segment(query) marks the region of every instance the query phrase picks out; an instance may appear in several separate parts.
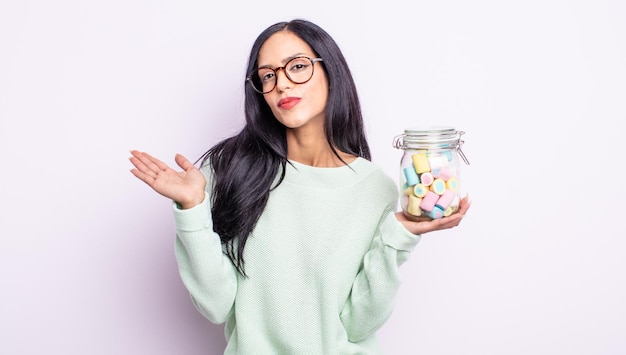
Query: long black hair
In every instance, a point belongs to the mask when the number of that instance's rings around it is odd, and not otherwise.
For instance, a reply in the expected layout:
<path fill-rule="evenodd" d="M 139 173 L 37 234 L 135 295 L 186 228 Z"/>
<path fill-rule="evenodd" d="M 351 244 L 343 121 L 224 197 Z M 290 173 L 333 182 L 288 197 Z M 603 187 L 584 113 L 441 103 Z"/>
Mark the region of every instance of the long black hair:
<path fill-rule="evenodd" d="M 226 253 L 240 273 L 245 276 L 243 252 L 247 240 L 265 208 L 271 190 L 280 184 L 284 178 L 287 159 L 286 129 L 275 117 L 262 95 L 246 83 L 244 104 L 246 124 L 239 133 L 218 143 L 201 156 L 202 166 L 209 163 L 214 175 L 212 190 L 212 209 L 213 229 L 220 237 Z M 279 22 L 265 29 L 258 37 L 252 47 L 248 63 L 247 74 L 257 68 L 257 60 L 260 48 L 269 37 L 280 31 L 288 31 L 296 35 L 308 44 L 318 57 L 324 58 L 320 66 L 328 74 L 329 92 L 325 113 L 326 117 L 324 129 L 330 149 L 340 158 L 337 150 L 370 160 L 370 151 L 365 134 L 360 104 L 353 78 L 341 50 L 329 34 L 317 25 L 306 20 L 296 19 L 289 22 Z"/>

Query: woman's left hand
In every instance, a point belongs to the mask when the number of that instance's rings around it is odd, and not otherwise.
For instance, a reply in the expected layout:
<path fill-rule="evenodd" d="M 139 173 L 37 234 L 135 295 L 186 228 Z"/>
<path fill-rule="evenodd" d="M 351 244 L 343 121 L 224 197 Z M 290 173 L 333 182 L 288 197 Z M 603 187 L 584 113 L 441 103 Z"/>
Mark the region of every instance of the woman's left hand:
<path fill-rule="evenodd" d="M 397 212 L 396 217 L 405 227 L 409 231 L 414 234 L 422 234 L 434 231 L 452 228 L 458 226 L 468 210 L 471 204 L 466 196 L 460 200 L 459 206 L 459 210 L 450 216 L 432 220 L 416 221 L 411 220 L 406 217 L 403 212 Z"/>

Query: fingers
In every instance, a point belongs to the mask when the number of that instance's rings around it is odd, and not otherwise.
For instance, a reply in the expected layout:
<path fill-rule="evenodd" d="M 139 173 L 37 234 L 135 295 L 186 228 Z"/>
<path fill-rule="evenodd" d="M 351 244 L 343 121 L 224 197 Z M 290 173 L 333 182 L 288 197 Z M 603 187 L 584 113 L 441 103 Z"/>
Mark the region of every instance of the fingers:
<path fill-rule="evenodd" d="M 135 168 L 130 170 L 130 171 L 134 176 L 143 181 L 147 184 L 151 186 L 155 180 L 156 176 L 156 172 L 151 169 L 144 163 L 144 159 L 142 159 L 142 153 L 137 151 L 131 151 L 132 157 L 129 158 L 130 162 L 134 165 Z"/>
<path fill-rule="evenodd" d="M 135 159 L 139 160 L 145 169 L 155 172 L 164 171 L 168 169 L 168 165 L 159 160 L 147 153 L 134 150 L 131 153 Z M 146 172 L 148 171 L 143 171 Z"/>
<path fill-rule="evenodd" d="M 132 157 L 129 158 L 130 162 L 135 166 L 134 173 L 136 176 L 139 175 L 143 176 L 148 174 L 149 173 L 151 169 L 144 163 L 145 158 L 144 160 L 142 153 L 137 151 L 131 151 Z"/>
<path fill-rule="evenodd" d="M 181 167 L 184 171 L 188 171 L 195 168 L 193 164 L 185 157 L 181 154 L 176 154 L 175 159 L 175 161 L 179 167 Z"/>
<path fill-rule="evenodd" d="M 143 181 L 150 186 L 152 187 L 160 173 L 168 170 L 169 168 L 166 164 L 146 153 L 135 150 L 131 150 L 130 162 L 136 167 L 130 171 L 134 176 Z"/>
<path fill-rule="evenodd" d="M 457 212 L 447 217 L 425 221 L 417 221 L 409 220 L 404 216 L 400 216 L 399 213 L 397 218 L 405 225 L 409 231 L 415 234 L 420 234 L 457 227 L 465 216 L 466 213 L 471 205 L 468 198 L 464 196 L 459 203 L 459 208 Z"/>
<path fill-rule="evenodd" d="M 466 196 L 460 200 L 458 215 L 459 214 L 464 216 L 466 212 L 467 212 L 471 205 L 471 203 L 469 199 L 469 196 Z"/>
<path fill-rule="evenodd" d="M 437 220 L 441 223 L 440 224 L 438 229 L 447 229 L 455 227 L 459 225 L 464 216 L 465 215 L 460 212 L 444 218 Z"/>
<path fill-rule="evenodd" d="M 137 169 L 131 169 L 130 171 L 134 176 L 143 181 L 150 186 L 151 186 L 155 179 L 152 177 L 144 173 Z"/>

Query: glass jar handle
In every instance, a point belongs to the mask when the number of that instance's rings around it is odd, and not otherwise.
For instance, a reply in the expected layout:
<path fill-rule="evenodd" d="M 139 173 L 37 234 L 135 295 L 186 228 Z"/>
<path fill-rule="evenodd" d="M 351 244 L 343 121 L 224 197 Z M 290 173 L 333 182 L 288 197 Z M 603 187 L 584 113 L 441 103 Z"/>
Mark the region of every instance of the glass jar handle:
<path fill-rule="evenodd" d="M 394 137 L 393 140 L 392 146 L 397 149 L 404 149 L 405 147 L 403 139 L 405 136 L 405 134 L 401 134 Z"/>
<path fill-rule="evenodd" d="M 463 131 L 458 131 L 459 137 L 458 143 L 456 149 L 459 155 L 462 159 L 466 165 L 470 165 L 470 162 L 462 151 L 462 149 L 461 149 L 464 142 L 461 138 L 462 135 L 466 133 Z"/>

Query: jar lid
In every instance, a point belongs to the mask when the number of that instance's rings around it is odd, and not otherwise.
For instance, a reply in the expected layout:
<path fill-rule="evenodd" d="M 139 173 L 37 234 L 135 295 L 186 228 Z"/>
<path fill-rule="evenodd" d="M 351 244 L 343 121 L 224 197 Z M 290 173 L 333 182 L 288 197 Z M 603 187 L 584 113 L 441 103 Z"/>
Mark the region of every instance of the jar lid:
<path fill-rule="evenodd" d="M 394 137 L 393 142 L 393 147 L 399 149 L 455 149 L 459 154 L 465 163 L 469 165 L 469 162 L 461 149 L 464 142 L 460 137 L 466 132 L 457 130 L 453 127 L 449 126 L 426 126 L 422 127 L 418 127 L 406 128 L 403 134 Z"/>
<path fill-rule="evenodd" d="M 423 127 L 418 127 L 406 128 L 403 138 L 406 144 L 417 143 L 432 144 L 451 143 L 459 140 L 461 135 L 465 133 L 458 131 L 453 127 L 449 126 L 427 126 Z"/>

